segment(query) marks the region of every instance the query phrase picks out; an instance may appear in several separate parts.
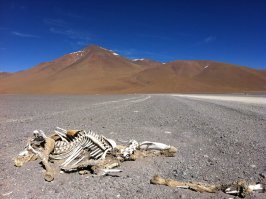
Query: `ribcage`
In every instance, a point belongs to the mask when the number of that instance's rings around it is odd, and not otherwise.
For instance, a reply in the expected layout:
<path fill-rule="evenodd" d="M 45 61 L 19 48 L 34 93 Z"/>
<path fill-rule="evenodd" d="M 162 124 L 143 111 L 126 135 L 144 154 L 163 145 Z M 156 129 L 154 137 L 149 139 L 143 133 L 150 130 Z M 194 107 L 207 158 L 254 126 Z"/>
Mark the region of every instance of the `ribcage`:
<path fill-rule="evenodd" d="M 65 160 L 62 164 L 63 168 L 64 167 L 70 164 L 76 159 L 79 159 L 75 162 L 83 160 L 85 158 L 83 154 L 85 153 L 89 154 L 89 158 L 91 159 L 95 159 L 96 160 L 102 158 L 108 151 L 112 149 L 112 147 L 110 143 L 105 137 L 97 134 L 91 131 L 85 132 L 87 131 L 80 131 L 74 136 L 67 136 L 66 131 L 66 130 L 58 128 L 64 132 L 56 131 L 56 132 L 61 138 L 61 139 L 55 142 L 55 147 L 53 152 L 50 156 L 50 158 L 60 160 Z"/>

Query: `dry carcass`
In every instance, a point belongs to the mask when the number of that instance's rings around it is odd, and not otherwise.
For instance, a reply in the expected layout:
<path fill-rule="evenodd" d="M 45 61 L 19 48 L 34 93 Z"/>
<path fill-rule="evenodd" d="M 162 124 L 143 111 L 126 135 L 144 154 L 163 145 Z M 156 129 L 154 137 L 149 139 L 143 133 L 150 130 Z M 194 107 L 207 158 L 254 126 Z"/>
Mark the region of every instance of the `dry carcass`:
<path fill-rule="evenodd" d="M 46 181 L 51 181 L 54 179 L 54 175 L 60 170 L 65 172 L 74 171 L 85 172 L 89 170 L 98 175 L 104 175 L 111 172 L 120 172 L 120 170 L 114 168 L 119 166 L 121 162 L 128 160 L 134 160 L 141 157 L 162 155 L 167 156 L 174 156 L 177 150 L 175 147 L 161 143 L 145 141 L 146 142 L 139 143 L 135 140 L 131 140 L 125 145 L 117 145 L 115 141 L 107 138 L 92 131 L 76 130 L 67 130 L 57 127 L 52 135 L 48 136 L 41 130 L 35 130 L 32 137 L 29 139 L 25 148 L 15 159 L 15 166 L 21 166 L 25 163 L 31 160 L 35 160 L 39 158 L 46 170 L 44 177 Z"/>

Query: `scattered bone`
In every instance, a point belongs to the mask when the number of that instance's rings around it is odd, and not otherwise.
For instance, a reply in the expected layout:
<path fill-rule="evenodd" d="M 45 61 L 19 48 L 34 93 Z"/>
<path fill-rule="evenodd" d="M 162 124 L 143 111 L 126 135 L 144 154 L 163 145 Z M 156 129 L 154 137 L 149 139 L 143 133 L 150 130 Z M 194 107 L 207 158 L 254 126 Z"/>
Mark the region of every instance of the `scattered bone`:
<path fill-rule="evenodd" d="M 24 153 L 23 155 L 20 155 L 15 158 L 14 163 L 16 167 L 20 167 L 24 165 L 24 163 L 35 160 L 36 160 L 39 158 L 34 154 L 25 155 L 28 153 Z"/>
<path fill-rule="evenodd" d="M 46 137 L 45 142 L 44 150 L 42 152 L 37 150 L 33 149 L 31 145 L 29 145 L 29 149 L 36 155 L 41 159 L 42 163 L 44 166 L 46 170 L 45 174 L 44 175 L 45 180 L 50 181 L 52 181 L 54 178 L 54 172 L 48 160 L 49 158 L 50 153 L 54 150 L 55 141 L 52 138 Z"/>
<path fill-rule="evenodd" d="M 161 143 L 146 141 L 144 142 L 142 142 L 139 147 L 141 148 L 139 149 L 143 149 L 147 150 L 151 149 L 158 150 L 162 150 L 169 149 L 170 147 L 170 145 L 168 145 Z"/>
<path fill-rule="evenodd" d="M 217 191 L 217 187 L 214 185 L 209 185 L 201 183 L 196 182 L 186 182 L 176 181 L 174 180 L 161 178 L 161 177 L 157 175 L 153 177 L 151 181 L 152 184 L 160 185 L 164 185 L 172 187 L 188 189 L 191 189 L 195 191 L 202 192 L 206 192 L 213 193 Z"/>
<path fill-rule="evenodd" d="M 170 179 L 164 179 L 157 175 L 156 175 L 150 180 L 151 184 L 159 185 L 163 185 L 171 187 L 187 189 L 190 189 L 197 192 L 201 192 L 215 193 L 219 191 L 223 191 L 225 193 L 238 196 L 240 197 L 244 197 L 250 193 L 254 191 L 258 191 L 262 192 L 265 191 L 265 187 L 261 184 L 248 185 L 246 181 L 244 180 L 239 180 L 228 185 L 216 185 L 197 182 L 188 182 L 178 181 Z"/>

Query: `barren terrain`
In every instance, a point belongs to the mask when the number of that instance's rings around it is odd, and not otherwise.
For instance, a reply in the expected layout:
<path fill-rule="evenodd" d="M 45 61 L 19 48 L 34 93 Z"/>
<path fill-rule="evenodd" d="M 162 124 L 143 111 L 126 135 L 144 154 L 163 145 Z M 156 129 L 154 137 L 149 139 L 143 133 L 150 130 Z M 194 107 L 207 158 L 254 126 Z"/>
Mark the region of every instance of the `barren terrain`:
<path fill-rule="evenodd" d="M 110 95 L 70 96 L 0 95 L 0 149 L 1 153 L 0 160 L 0 198 L 234 198 L 223 193 L 211 194 L 201 194 L 189 190 L 175 189 L 163 186 L 150 185 L 150 180 L 154 174 L 173 179 L 188 181 L 192 180 L 210 183 L 229 183 L 239 178 L 256 182 L 261 174 L 265 174 L 266 170 L 265 158 L 266 154 L 266 113 L 265 96 L 250 96 L 200 95 L 204 97 L 181 96 L 169 94 L 147 95 Z M 24 147 L 27 139 L 35 129 L 41 129 L 47 132 L 52 131 L 57 126 L 69 129 L 91 129 L 112 139 L 145 141 L 145 140 L 161 142 L 175 146 L 178 150 L 176 157 L 159 157 L 142 159 L 134 162 L 125 162 L 120 168 L 124 171 L 117 177 L 108 176 L 94 177 L 88 175 L 82 176 L 77 173 L 59 174 L 53 182 L 45 182 L 42 176 L 43 170 L 38 161 L 30 163 L 21 168 L 14 167 L 12 158 L 16 156 Z M 252 198 L 266 198 L 265 193 L 253 195 Z"/>

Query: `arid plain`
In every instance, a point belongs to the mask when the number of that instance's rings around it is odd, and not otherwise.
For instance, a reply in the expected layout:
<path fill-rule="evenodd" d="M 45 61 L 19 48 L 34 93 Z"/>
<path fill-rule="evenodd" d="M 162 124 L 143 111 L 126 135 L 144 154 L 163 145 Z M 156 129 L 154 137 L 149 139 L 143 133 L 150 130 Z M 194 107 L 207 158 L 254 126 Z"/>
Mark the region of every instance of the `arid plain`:
<path fill-rule="evenodd" d="M 150 179 L 156 174 L 169 178 L 185 181 L 197 181 L 209 183 L 229 183 L 240 178 L 252 182 L 257 182 L 266 171 L 265 162 L 266 147 L 265 126 L 266 115 L 265 96 L 231 95 L 198 95 L 194 96 L 170 94 L 164 94 L 150 95 L 146 94 L 136 95 L 126 95 L 54 96 L 36 95 L 0 95 L 0 130 L 2 138 L 0 142 L 1 152 L 0 162 L 1 166 L 1 194 L 3 198 L 228 198 L 232 197 L 221 192 L 214 194 L 199 193 L 188 190 L 171 188 L 164 186 L 150 185 Z M 72 129 L 78 129 L 93 130 L 115 140 L 126 140 L 135 139 L 139 141 L 147 140 L 161 142 L 177 147 L 178 151 L 175 157 L 155 157 L 126 162 L 119 168 L 124 171 L 117 177 L 108 176 L 96 177 L 74 173 L 56 175 L 54 182 L 44 182 L 42 166 L 38 162 L 31 162 L 20 169 L 14 166 L 13 159 L 24 147 L 28 138 L 36 128 L 50 133 L 56 126 Z M 256 193 L 252 198 L 263 198 L 266 194 Z"/>

